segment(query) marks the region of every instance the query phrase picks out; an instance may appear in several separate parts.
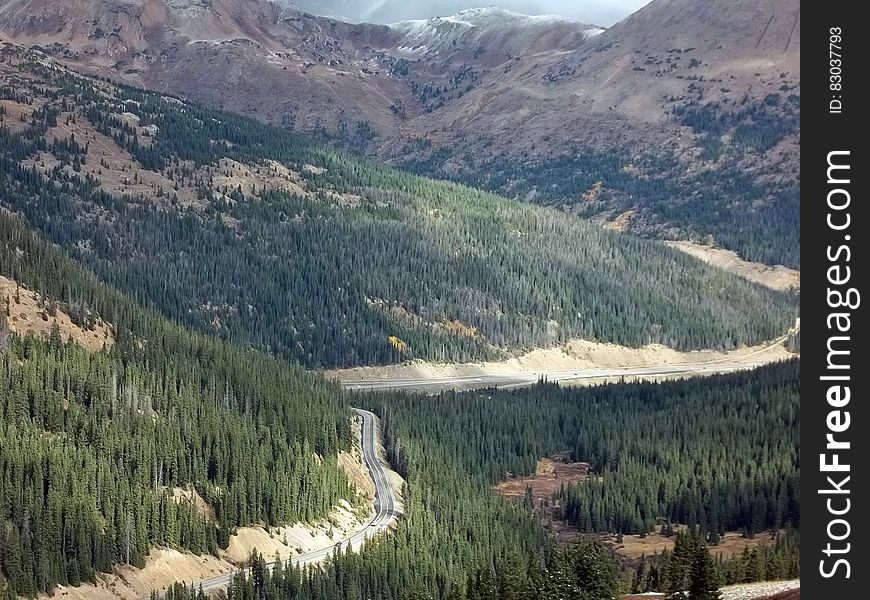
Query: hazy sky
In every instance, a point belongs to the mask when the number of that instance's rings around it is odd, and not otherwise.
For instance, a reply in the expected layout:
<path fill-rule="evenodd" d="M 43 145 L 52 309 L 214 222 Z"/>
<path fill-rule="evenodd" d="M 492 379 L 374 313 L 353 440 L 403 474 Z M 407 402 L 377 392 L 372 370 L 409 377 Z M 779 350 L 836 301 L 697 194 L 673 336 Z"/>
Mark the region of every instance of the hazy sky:
<path fill-rule="evenodd" d="M 466 8 L 485 6 L 497 6 L 528 14 L 555 14 L 577 18 L 586 22 L 606 26 L 611 25 L 646 4 L 649 0 L 295 0 L 294 4 L 307 11 L 317 14 L 340 17 L 348 20 L 387 23 L 403 20 L 427 18 L 452 14 Z"/>

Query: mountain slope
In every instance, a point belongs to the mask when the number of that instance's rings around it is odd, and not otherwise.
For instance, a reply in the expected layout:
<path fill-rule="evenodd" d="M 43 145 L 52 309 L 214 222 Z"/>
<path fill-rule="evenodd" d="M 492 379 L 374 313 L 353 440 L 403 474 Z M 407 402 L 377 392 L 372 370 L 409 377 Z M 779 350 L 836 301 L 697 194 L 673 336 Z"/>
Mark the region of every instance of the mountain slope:
<path fill-rule="evenodd" d="M 797 0 L 714 2 L 710 0 L 657 0 L 606 31 L 566 19 L 527 17 L 499 9 L 471 9 L 449 17 L 384 26 L 344 23 L 299 12 L 286 2 L 219 0 L 7 0 L 0 4 L 0 32 L 21 44 L 37 44 L 68 64 L 160 91 L 164 91 L 315 134 L 345 148 L 367 153 L 419 173 L 454 179 L 522 199 L 559 206 L 616 227 L 649 236 L 709 242 L 735 250 L 748 260 L 798 267 L 799 194 L 798 187 L 800 13 Z"/>
<path fill-rule="evenodd" d="M 516 349 L 553 345 L 578 337 L 636 346 L 658 341 L 679 348 L 729 348 L 776 338 L 792 324 L 795 300 L 749 284 L 657 243 L 609 233 L 576 218 L 458 186 L 408 175 L 310 146 L 282 130 L 233 115 L 75 75 L 35 52 L 9 47 L 2 50 L 3 125 L 0 129 L 2 206 L 19 214 L 105 279 L 184 323 L 279 353 L 313 367 L 387 363 L 414 357 L 449 360 L 497 356 Z"/>
<path fill-rule="evenodd" d="M 582 43 L 591 27 L 572 20 L 529 17 L 497 9 L 471 9 L 451 18 L 391 27 L 365 24 L 353 25 L 300 12 L 285 2 L 222 0 L 71 0 L 6 0 L 0 4 L 0 31 L 22 45 L 36 44 L 65 62 L 102 76 L 107 70 L 121 81 L 182 95 L 223 108 L 310 130 L 321 128 L 332 133 L 363 120 L 379 135 L 393 137 L 406 127 L 408 114 L 415 116 L 427 108 L 415 99 L 417 92 L 408 76 L 408 59 L 420 59 L 420 26 L 430 29 L 440 40 L 431 56 L 437 76 L 446 76 L 446 85 L 463 70 L 487 68 L 519 53 L 573 48 Z M 482 57 L 483 49 L 492 43 L 490 56 Z"/>
<path fill-rule="evenodd" d="M 406 144 L 393 158 L 406 163 L 408 153 L 418 150 L 408 165 L 421 173 L 445 175 L 507 194 L 563 207 L 634 232 L 673 238 L 711 239 L 751 260 L 798 266 L 799 194 L 798 190 L 800 13 L 797 1 L 720 3 L 701 0 L 658 0 L 576 48 L 546 56 L 520 56 L 445 108 L 422 116 L 417 124 L 431 144 Z"/>
<path fill-rule="evenodd" d="M 0 495 L 0 590 L 5 597 L 34 597 L 59 585 L 77 585 L 121 563 L 142 567 L 148 552 L 156 546 L 216 555 L 238 526 L 306 522 L 325 517 L 341 498 L 357 498 L 338 463 L 337 453 L 350 446 L 349 412 L 336 387 L 292 364 L 187 331 L 108 287 L 26 227 L 20 220 L 4 211 L 0 215 L 0 276 L 15 282 L 15 292 L 0 298 L 6 308 L 0 316 Z M 115 341 L 102 351 L 88 351 L 79 337 L 64 343 L 58 328 L 45 337 L 10 335 L 10 322 L 22 318 L 27 296 L 37 298 L 43 312 L 36 317 L 50 322 L 54 315 L 66 315 L 83 334 L 109 328 Z"/>
<path fill-rule="evenodd" d="M 494 2 L 481 2 L 477 0 L 441 0 L 436 3 L 426 0 L 277 0 L 283 3 L 289 3 L 303 10 L 316 14 L 351 22 L 392 23 L 402 20 L 426 18 L 455 14 L 473 7 L 487 6 Z M 583 18 L 598 22 L 604 19 L 610 24 L 625 15 L 625 7 L 612 7 L 604 6 L 592 7 L 597 16 L 591 19 L 588 4 L 580 3 L 576 6 L 571 6 L 557 0 L 499 0 L 498 7 L 532 15 L 544 15 L 552 13 L 566 14 L 566 11 L 576 18 Z"/>
<path fill-rule="evenodd" d="M 385 64 L 371 48 L 371 39 L 390 35 L 385 26 L 352 25 L 316 17 L 264 0 L 123 0 L 6 0 L 0 4 L 0 31 L 14 41 L 27 45 L 37 44 L 64 61 L 98 75 L 110 74 L 122 81 L 173 93 L 274 121 L 292 121 L 303 128 L 332 127 L 340 119 L 350 123 L 368 119 L 383 128 L 396 117 L 388 110 L 394 96 L 401 95 L 402 83 L 389 77 L 389 60 Z"/>
<path fill-rule="evenodd" d="M 601 33 L 603 29 L 571 19 L 554 16 L 529 16 L 498 8 L 491 7 L 468 9 L 447 17 L 440 17 L 424 20 L 411 20 L 390 24 L 389 29 L 400 36 L 402 47 L 417 57 L 433 56 L 443 60 L 463 51 L 469 55 L 462 57 L 471 60 L 481 57 L 487 52 L 494 50 L 488 61 L 479 61 L 482 66 L 495 66 L 504 60 L 505 56 L 523 51 L 538 52 L 551 50 L 555 47 L 576 48 L 583 44 L 587 38 Z"/>

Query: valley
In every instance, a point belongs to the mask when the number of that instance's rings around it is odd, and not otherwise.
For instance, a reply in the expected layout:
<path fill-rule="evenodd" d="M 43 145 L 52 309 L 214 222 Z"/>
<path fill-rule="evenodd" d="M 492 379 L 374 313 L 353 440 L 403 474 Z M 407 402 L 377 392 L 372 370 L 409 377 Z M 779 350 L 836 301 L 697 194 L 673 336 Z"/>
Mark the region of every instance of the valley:
<path fill-rule="evenodd" d="M 443 0 L 436 18 L 406 2 L 407 19 L 383 25 L 316 16 L 286 0 L 0 0 L 0 600 L 525 600 L 685 598 L 692 600 L 799 599 L 801 568 L 800 372 L 800 8 L 796 0 L 654 0 L 609 27 L 566 16 L 520 14 L 514 0 L 476 9 Z M 331 14 L 400 14 L 394 3 L 341 0 L 317 8 Z"/>

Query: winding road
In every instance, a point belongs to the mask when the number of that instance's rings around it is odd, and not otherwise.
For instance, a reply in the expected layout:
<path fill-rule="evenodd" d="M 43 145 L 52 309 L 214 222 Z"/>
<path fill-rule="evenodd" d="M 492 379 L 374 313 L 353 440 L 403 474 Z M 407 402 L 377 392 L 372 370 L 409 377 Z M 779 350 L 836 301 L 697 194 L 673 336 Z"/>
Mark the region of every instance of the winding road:
<path fill-rule="evenodd" d="M 305 553 L 291 558 L 293 564 L 301 566 L 319 562 L 331 555 L 339 548 L 343 551 L 349 546 L 356 551 L 368 539 L 383 531 L 401 514 L 397 507 L 396 499 L 385 462 L 381 460 L 378 448 L 377 416 L 370 412 L 354 408 L 354 412 L 362 418 L 361 435 L 361 442 L 364 463 L 375 483 L 374 516 L 365 528 L 329 547 Z M 234 572 L 193 583 L 195 588 L 201 586 L 204 591 L 213 591 L 226 587 L 237 572 Z M 273 561 L 266 565 L 271 569 L 277 563 Z"/>
<path fill-rule="evenodd" d="M 343 380 L 340 385 L 349 390 L 401 390 L 434 393 L 445 390 L 465 390 L 487 388 L 506 389 L 533 385 L 543 378 L 555 382 L 566 382 L 588 380 L 601 380 L 618 377 L 633 377 L 646 378 L 664 376 L 681 376 L 723 373 L 750 369 L 769 363 L 770 359 L 760 355 L 786 340 L 785 335 L 758 351 L 736 358 L 727 358 L 703 362 L 653 366 L 635 366 L 540 372 L 525 372 L 433 378 L 366 380 Z M 361 417 L 361 444 L 364 463 L 375 484 L 374 516 L 364 528 L 332 546 L 291 557 L 292 564 L 301 566 L 320 562 L 339 549 L 343 551 L 349 547 L 357 551 L 366 540 L 385 530 L 402 513 L 398 509 L 386 462 L 381 459 L 378 447 L 377 417 L 372 412 L 354 408 L 354 412 Z M 225 588 L 234 576 L 234 572 L 193 583 L 207 592 Z M 271 561 L 266 567 L 271 568 L 277 563 Z"/>

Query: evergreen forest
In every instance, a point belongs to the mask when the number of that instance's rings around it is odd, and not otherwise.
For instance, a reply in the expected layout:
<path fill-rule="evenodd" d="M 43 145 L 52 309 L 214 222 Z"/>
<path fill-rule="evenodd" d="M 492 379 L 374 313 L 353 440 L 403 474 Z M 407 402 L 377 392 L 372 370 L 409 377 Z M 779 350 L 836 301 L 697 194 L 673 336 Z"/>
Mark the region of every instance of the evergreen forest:
<path fill-rule="evenodd" d="M 305 571 L 287 563 L 271 575 L 263 567 L 264 557 L 253 557 L 251 572 L 239 572 L 229 592 L 232 599 L 387 599 L 436 598 L 444 600 L 612 598 L 618 593 L 660 591 L 674 598 L 688 590 L 689 598 L 716 599 L 721 585 L 799 577 L 799 506 L 797 464 L 798 363 L 790 361 L 753 372 L 660 384 L 615 384 L 592 388 L 563 389 L 545 383 L 529 390 L 443 394 L 437 397 L 403 394 L 356 395 L 351 401 L 382 413 L 390 461 L 405 476 L 407 512 L 394 533 L 365 548 L 362 553 L 337 553 L 322 572 Z M 492 492 L 492 486 L 510 473 L 534 473 L 536 458 L 566 449 L 592 463 L 591 479 L 576 487 L 595 486 L 584 498 L 597 520 L 577 525 L 587 531 L 647 534 L 658 527 L 676 540 L 673 550 L 645 557 L 631 567 L 593 536 L 574 544 L 557 545 L 544 532 L 552 516 L 529 501 L 508 500 Z M 783 529 L 772 543 L 725 560 L 717 553 L 720 527 L 744 529 L 747 536 L 770 536 L 759 528 Z M 165 597 L 176 600 L 196 598 L 197 589 L 180 586 Z M 672 521 L 690 524 L 677 534 L 670 531 Z M 572 504 L 563 502 L 568 520 Z M 701 460 L 708 460 L 708 468 L 697 469 Z"/>
<path fill-rule="evenodd" d="M 182 329 L 109 289 L 8 215 L 0 215 L 0 273 L 52 299 L 68 298 L 54 304 L 55 310 L 66 310 L 86 330 L 100 317 L 111 323 L 117 341 L 103 352 L 89 352 L 71 342 L 64 344 L 56 327 L 47 340 L 10 334 L 6 313 L 0 319 L 0 570 L 8 590 L 27 597 L 51 590 L 54 585 L 94 581 L 96 573 L 119 563 L 142 566 L 149 549 L 155 545 L 185 549 L 195 553 L 217 553 L 237 526 L 311 521 L 324 516 L 343 498 L 359 501 L 336 462 L 337 451 L 349 447 L 349 413 L 339 389 L 297 366 Z M 214 518 L 204 518 L 192 502 L 175 497 L 176 489 L 195 489 L 214 511 Z M 15 308 L 15 297 L 3 299 L 7 311 Z"/>
<path fill-rule="evenodd" d="M 0 88 L 0 100 L 10 103 L 9 114 L 0 118 L 0 196 L 2 204 L 105 280 L 143 304 L 193 328 L 315 368 L 391 363 L 416 358 L 452 361 L 502 357 L 511 352 L 556 345 L 577 337 L 635 347 L 656 342 L 680 349 L 730 349 L 774 339 L 785 333 L 796 317 L 797 299 L 749 283 L 654 242 L 610 232 L 570 215 L 505 199 L 460 185 L 426 179 L 325 150 L 276 127 L 130 88 L 116 87 L 39 63 L 28 51 L 3 49 L 7 86 Z"/>
<path fill-rule="evenodd" d="M 782 139 L 799 134 L 799 95 L 782 93 L 770 94 L 762 100 L 745 100 L 735 108 L 697 99 L 672 105 L 673 120 L 693 130 L 698 155 L 685 162 L 666 152 L 634 152 L 616 147 L 606 151 L 577 144 L 556 155 L 542 157 L 526 150 L 516 156 L 495 156 L 481 161 L 467 154 L 457 157 L 452 147 L 441 147 L 419 159 L 420 141 L 408 142 L 401 155 L 414 157 L 400 161 L 404 169 L 424 176 L 448 178 L 467 185 L 541 205 L 551 206 L 598 220 L 611 221 L 628 211 L 631 232 L 655 238 L 696 240 L 703 243 L 715 240 L 715 245 L 736 251 L 744 259 L 771 265 L 778 264 L 800 268 L 800 179 L 781 176 L 775 154 L 765 155 Z M 727 147 L 721 141 L 724 137 L 732 138 Z M 746 168 L 754 160 L 760 164 Z"/>
<path fill-rule="evenodd" d="M 141 565 L 148 549 L 161 545 L 210 554 L 225 546 L 234 527 L 251 523 L 276 524 L 322 517 L 340 497 L 355 497 L 333 456 L 349 444 L 348 404 L 371 408 L 381 415 L 388 459 L 407 481 L 403 494 L 407 511 L 394 530 L 360 553 L 335 556 L 322 574 L 283 566 L 277 579 L 278 598 L 498 598 L 546 591 L 602 585 L 602 589 L 665 586 L 666 557 L 650 557 L 644 573 L 591 580 L 580 574 L 620 568 L 610 550 L 598 545 L 556 546 L 546 532 L 548 519 L 533 504 L 502 499 L 491 487 L 507 475 L 533 473 L 537 459 L 562 451 L 589 463 L 593 478 L 559 493 L 560 516 L 583 532 L 642 534 L 669 523 L 685 523 L 714 555 L 717 536 L 726 528 L 760 536 L 765 529 L 797 530 L 800 523 L 797 462 L 798 362 L 781 363 L 750 372 L 668 383 L 616 384 L 590 388 L 564 388 L 544 383 L 525 390 L 447 393 L 434 397 L 401 393 L 349 395 L 290 364 L 182 329 L 105 286 L 10 216 L 0 216 L 0 273 L 51 298 L 68 298 L 57 304 L 86 327 L 99 316 L 112 323 L 117 342 L 93 354 L 52 334 L 46 341 L 7 333 L 3 337 L 0 404 L 0 505 L 4 527 L 0 545 L 0 566 L 7 591 L 30 597 L 55 585 L 89 581 L 115 564 Z M 793 573 L 797 545 L 791 536 L 771 555 L 756 553 L 749 562 L 716 562 L 711 572 L 719 583 Z M 172 491 L 191 486 L 214 508 L 215 519 L 204 519 L 190 503 L 174 501 Z M 240 598 L 256 585 L 242 573 L 233 587 Z"/>
<path fill-rule="evenodd" d="M 610 232 L 570 215 L 368 163 L 256 121 L 73 73 L 11 43 L 0 48 L 0 272 L 15 291 L 0 298 L 0 599 L 33 598 L 62 586 L 90 583 L 120 564 L 141 567 L 155 547 L 218 556 L 239 527 L 312 523 L 328 516 L 341 499 L 362 510 L 369 506 L 339 465 L 338 454 L 352 447 L 351 406 L 379 415 L 386 459 L 403 479 L 404 516 L 359 552 L 338 550 L 322 567 L 307 569 L 254 552 L 226 591 L 231 600 L 510 600 L 611 599 L 622 593 L 656 591 L 693 600 L 715 600 L 723 584 L 799 576 L 799 363 L 796 359 L 745 372 L 672 382 L 563 387 L 543 382 L 525 389 L 420 394 L 346 392 L 311 369 L 392 363 L 413 358 L 456 360 L 491 358 L 580 338 L 637 346 L 657 342 L 681 349 L 730 349 L 781 337 L 797 315 L 797 298 L 758 287 L 649 240 Z M 589 465 L 589 475 L 542 502 L 504 498 L 492 489 L 507 477 L 531 475 L 540 459 L 558 456 Z M 85 333 L 106 325 L 112 335 L 99 350 L 87 350 L 54 326 L 46 336 L 22 334 L 20 305 L 34 294 L 44 323 L 61 313 Z M 674 549 L 629 564 L 604 540 L 658 531 L 674 537 Z M 716 554 L 725 531 L 770 537 L 770 543 L 727 559 Z M 181 583 L 153 595 L 171 600 L 203 599 L 197 586 Z M 551 532 L 555 520 L 577 534 L 573 543 L 558 543 Z"/>

